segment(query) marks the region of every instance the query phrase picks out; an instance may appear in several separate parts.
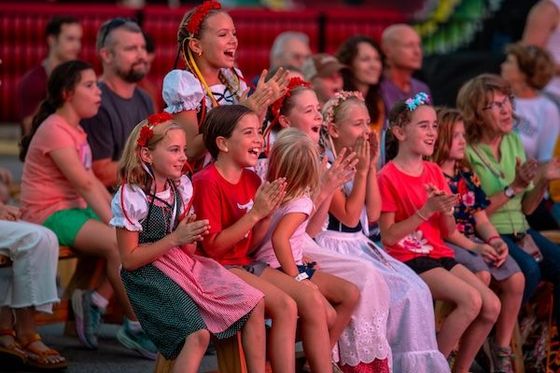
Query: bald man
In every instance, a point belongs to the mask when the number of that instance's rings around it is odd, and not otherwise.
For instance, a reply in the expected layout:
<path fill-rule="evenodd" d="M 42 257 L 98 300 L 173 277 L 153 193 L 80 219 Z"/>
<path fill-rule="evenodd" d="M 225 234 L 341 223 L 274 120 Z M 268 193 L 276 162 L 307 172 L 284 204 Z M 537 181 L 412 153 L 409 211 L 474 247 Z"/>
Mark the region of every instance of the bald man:
<path fill-rule="evenodd" d="M 388 112 L 396 102 L 411 97 L 420 92 L 424 92 L 431 94 L 427 85 L 423 82 L 413 78 L 413 73 L 421 69 L 423 56 L 420 37 L 412 27 L 406 24 L 394 24 L 385 29 L 382 35 L 382 47 L 386 60 L 386 69 L 384 73 L 384 78 L 380 84 L 381 94 Z"/>

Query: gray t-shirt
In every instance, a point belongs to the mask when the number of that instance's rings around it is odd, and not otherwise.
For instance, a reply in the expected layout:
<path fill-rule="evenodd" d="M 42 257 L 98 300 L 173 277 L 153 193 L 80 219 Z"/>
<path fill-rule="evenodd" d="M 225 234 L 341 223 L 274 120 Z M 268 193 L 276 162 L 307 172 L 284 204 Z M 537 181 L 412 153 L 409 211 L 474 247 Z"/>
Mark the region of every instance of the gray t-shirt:
<path fill-rule="evenodd" d="M 145 119 L 154 112 L 154 105 L 148 94 L 140 88 L 136 88 L 133 95 L 130 99 L 124 99 L 116 94 L 105 84 L 102 82 L 98 84 L 102 92 L 102 102 L 98 112 L 94 117 L 82 120 L 81 124 L 88 136 L 88 141 L 92 151 L 93 160 L 96 160 L 109 158 L 113 161 L 119 161 L 127 139 L 133 128 L 141 121 Z"/>

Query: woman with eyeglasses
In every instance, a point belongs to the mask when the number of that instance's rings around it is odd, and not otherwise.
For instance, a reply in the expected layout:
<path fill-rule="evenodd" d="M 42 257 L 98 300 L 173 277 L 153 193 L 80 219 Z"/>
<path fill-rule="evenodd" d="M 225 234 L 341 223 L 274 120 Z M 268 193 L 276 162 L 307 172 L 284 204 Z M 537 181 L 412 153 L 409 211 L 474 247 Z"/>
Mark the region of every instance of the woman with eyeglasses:
<path fill-rule="evenodd" d="M 527 159 L 523 145 L 517 133 L 513 132 L 514 124 L 512 97 L 512 89 L 509 83 L 499 76 L 491 74 L 482 74 L 470 80 L 460 89 L 457 101 L 458 108 L 462 111 L 467 139 L 467 157 L 475 173 L 479 176 L 482 188 L 491 203 L 486 209 L 491 222 L 507 245 L 511 256 L 515 259 L 526 278 L 524 297 L 525 302 L 533 295 L 541 278 L 554 284 L 554 300 L 560 299 L 560 248 L 537 231 L 529 227 L 526 216 L 534 211 L 541 201 L 550 180 L 560 178 L 560 160 L 554 159 L 541 166 L 535 159 Z M 560 310 L 555 307 L 555 321 L 560 324 Z"/>

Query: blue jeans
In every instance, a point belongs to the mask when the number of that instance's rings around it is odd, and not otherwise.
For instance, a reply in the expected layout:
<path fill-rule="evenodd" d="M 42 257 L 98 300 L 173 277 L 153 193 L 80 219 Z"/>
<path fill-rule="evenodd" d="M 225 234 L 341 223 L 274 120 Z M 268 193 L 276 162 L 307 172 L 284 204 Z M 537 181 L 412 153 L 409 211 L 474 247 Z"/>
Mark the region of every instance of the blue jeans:
<path fill-rule="evenodd" d="M 557 325 L 560 325 L 560 315 L 558 311 L 557 302 L 560 298 L 560 247 L 543 236 L 537 231 L 532 229 L 528 229 L 527 233 L 530 234 L 543 255 L 543 260 L 538 264 L 533 257 L 525 252 L 522 248 L 518 246 L 512 234 L 503 234 L 501 236 L 506 243 L 510 254 L 515 260 L 521 269 L 525 277 L 525 288 L 523 301 L 527 302 L 534 293 L 541 279 L 549 281 L 554 285 L 554 314 Z"/>

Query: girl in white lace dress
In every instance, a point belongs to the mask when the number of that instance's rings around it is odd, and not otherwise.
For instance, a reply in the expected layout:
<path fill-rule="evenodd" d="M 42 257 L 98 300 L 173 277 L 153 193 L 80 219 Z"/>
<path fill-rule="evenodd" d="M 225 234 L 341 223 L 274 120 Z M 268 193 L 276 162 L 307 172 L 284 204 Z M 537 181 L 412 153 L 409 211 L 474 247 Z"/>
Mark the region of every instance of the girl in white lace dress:
<path fill-rule="evenodd" d="M 390 289 L 390 309 L 387 327 L 387 337 L 393 353 L 393 368 L 395 372 L 448 372 L 449 368 L 446 359 L 438 350 L 436 341 L 432 298 L 428 287 L 411 269 L 387 254 L 367 237 L 369 224 L 376 221 L 379 216 L 381 205 L 376 173 L 377 155 L 377 140 L 370 132 L 369 126 L 370 120 L 367 109 L 359 92 L 341 92 L 325 104 L 323 110 L 324 122 L 327 127 L 326 142 L 331 159 L 344 148 L 353 148 L 360 160 L 353 180 L 345 184 L 343 189 L 336 192 L 330 205 L 328 229 L 317 236 L 316 241 L 320 246 L 348 256 L 356 257 L 371 264 L 383 277 Z"/>

